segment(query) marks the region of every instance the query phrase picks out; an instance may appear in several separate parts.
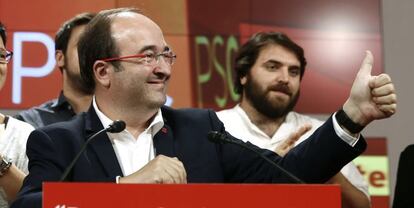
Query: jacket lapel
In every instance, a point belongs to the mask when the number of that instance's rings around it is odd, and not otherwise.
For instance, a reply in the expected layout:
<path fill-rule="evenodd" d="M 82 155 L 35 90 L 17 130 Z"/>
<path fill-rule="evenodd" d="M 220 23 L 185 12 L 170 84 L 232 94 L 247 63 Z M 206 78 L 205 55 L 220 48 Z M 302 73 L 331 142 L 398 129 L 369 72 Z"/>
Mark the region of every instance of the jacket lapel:
<path fill-rule="evenodd" d="M 106 132 L 103 132 L 90 142 L 90 146 L 94 153 L 96 154 L 99 161 L 102 165 L 108 177 L 123 176 L 122 172 L 111 142 Z M 85 131 L 86 135 L 85 140 L 95 133 L 103 129 L 104 128 L 92 105 L 87 113 L 85 121 Z"/>
<path fill-rule="evenodd" d="M 157 155 L 161 154 L 167 156 L 171 157 L 175 157 L 177 156 L 175 150 L 175 141 L 174 141 L 172 128 L 168 125 L 167 119 L 164 116 L 164 125 L 159 132 L 155 135 L 153 139 L 154 143 L 154 147 Z"/>

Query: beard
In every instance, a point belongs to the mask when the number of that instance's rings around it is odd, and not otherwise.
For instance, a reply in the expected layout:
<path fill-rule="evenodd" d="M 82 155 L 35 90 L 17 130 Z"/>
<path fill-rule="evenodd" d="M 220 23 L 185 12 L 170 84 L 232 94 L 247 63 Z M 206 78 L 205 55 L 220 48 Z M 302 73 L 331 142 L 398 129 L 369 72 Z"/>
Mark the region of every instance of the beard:
<path fill-rule="evenodd" d="M 288 86 L 284 84 L 280 84 L 269 87 L 263 91 L 258 84 L 249 77 L 248 78 L 244 88 L 246 99 L 250 100 L 251 103 L 255 109 L 263 115 L 269 118 L 274 119 L 280 118 L 286 116 L 289 112 L 293 110 L 298 100 L 300 93 L 299 89 L 296 94 L 292 93 Z M 271 97 L 270 93 L 273 91 L 279 91 L 289 95 L 290 99 L 286 102 L 284 102 L 276 97 L 277 98 Z"/>

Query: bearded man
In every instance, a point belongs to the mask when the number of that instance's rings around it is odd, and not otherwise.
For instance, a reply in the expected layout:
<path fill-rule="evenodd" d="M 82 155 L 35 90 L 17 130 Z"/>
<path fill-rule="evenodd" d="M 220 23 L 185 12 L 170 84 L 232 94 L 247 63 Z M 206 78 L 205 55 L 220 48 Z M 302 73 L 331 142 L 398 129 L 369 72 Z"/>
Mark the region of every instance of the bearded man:
<path fill-rule="evenodd" d="M 218 117 L 224 124 L 227 131 L 234 136 L 247 142 L 248 141 L 262 148 L 275 151 L 280 155 L 285 154 L 290 148 L 308 138 L 324 122 L 292 111 L 298 100 L 300 92 L 300 84 L 304 74 L 306 63 L 303 49 L 284 34 L 272 32 L 262 32 L 256 34 L 242 46 L 236 59 L 235 69 L 236 73 L 235 88 L 236 93 L 241 94 L 241 102 L 232 109 L 223 110 L 217 113 Z M 368 186 L 352 161 L 328 182 L 341 184 L 342 190 L 343 207 L 370 207 Z"/>

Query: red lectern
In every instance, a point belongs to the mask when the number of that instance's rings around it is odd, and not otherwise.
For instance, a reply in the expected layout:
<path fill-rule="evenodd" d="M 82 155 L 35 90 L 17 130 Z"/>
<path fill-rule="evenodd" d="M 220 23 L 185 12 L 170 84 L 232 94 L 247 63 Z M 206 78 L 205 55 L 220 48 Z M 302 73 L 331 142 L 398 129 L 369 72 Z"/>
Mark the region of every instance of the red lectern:
<path fill-rule="evenodd" d="M 223 207 L 248 208 L 265 208 L 269 207 L 284 208 L 341 208 L 340 187 L 336 185 L 305 185 L 265 184 L 195 184 L 173 185 L 141 184 L 122 184 L 100 183 L 44 183 L 43 188 L 43 207 L 48 208 L 133 208 L 141 207 L 148 208 L 219 208 Z"/>

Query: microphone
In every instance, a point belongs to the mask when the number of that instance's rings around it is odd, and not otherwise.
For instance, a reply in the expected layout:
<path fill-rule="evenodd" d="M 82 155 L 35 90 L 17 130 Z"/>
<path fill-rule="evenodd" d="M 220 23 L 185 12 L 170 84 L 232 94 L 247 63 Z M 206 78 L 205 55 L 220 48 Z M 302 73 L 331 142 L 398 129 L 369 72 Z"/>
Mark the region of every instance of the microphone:
<path fill-rule="evenodd" d="M 73 168 L 73 167 L 79 158 L 85 150 L 87 146 L 95 137 L 104 132 L 117 133 L 121 132 L 125 129 L 126 125 L 126 124 L 124 121 L 120 120 L 115 120 L 106 128 L 103 129 L 97 132 L 88 138 L 85 143 L 81 146 L 81 148 L 78 153 L 75 157 L 71 162 L 69 166 L 66 168 L 59 181 L 61 182 L 65 181 L 70 172 Z"/>
<path fill-rule="evenodd" d="M 112 133 L 119 133 L 123 131 L 126 127 L 126 123 L 124 121 L 120 120 L 116 120 L 112 122 L 106 129 L 107 132 Z M 93 134 L 92 138 L 94 136 Z"/>
<path fill-rule="evenodd" d="M 222 144 L 229 143 L 237 145 L 249 150 L 260 156 L 263 159 L 279 170 L 295 183 L 300 184 L 304 184 L 306 183 L 276 163 L 268 158 L 252 147 L 248 145 L 242 141 L 236 138 L 235 138 L 229 134 L 226 134 L 215 131 L 210 131 L 208 134 L 208 138 L 210 142 Z"/>

